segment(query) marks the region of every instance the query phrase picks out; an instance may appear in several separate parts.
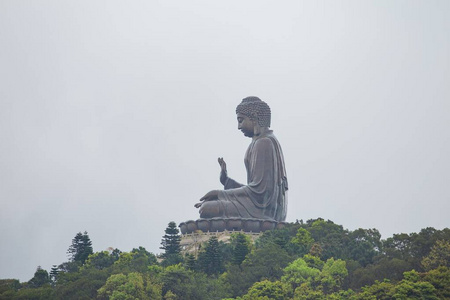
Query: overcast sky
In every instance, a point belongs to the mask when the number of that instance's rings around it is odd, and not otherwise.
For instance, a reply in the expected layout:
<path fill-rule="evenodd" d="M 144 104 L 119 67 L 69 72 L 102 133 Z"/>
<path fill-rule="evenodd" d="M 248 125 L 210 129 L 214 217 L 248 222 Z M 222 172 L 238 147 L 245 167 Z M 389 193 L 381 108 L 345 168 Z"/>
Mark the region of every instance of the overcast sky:
<path fill-rule="evenodd" d="M 250 141 L 237 130 L 235 107 L 245 96 L 258 96 L 272 108 L 272 127 L 284 151 L 289 183 L 288 221 L 323 217 L 352 230 L 359 228 L 378 228 L 385 239 L 396 233 L 411 233 L 430 226 L 440 230 L 450 225 L 450 1 L 127 1 L 25 1 L 1 0 L 0 10 L 0 278 L 31 279 L 38 264 L 49 271 L 52 265 L 67 261 L 66 252 L 77 232 L 88 230 L 95 252 L 114 247 L 124 251 L 141 246 L 154 253 L 160 253 L 160 240 L 168 223 L 197 219 L 199 211 L 192 206 L 209 190 L 221 188 L 217 158 L 222 155 L 227 163 L 230 177 L 245 183 L 244 153 Z"/>

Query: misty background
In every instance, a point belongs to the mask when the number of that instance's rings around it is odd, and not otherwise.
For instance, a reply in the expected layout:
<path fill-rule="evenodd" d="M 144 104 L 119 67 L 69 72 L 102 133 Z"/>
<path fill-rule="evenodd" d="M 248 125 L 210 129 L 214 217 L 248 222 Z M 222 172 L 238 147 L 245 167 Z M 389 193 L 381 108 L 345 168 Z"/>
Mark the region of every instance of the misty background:
<path fill-rule="evenodd" d="M 68 260 L 66 252 L 77 232 L 87 230 L 96 252 L 112 247 L 125 251 L 142 246 L 151 252 L 158 253 L 162 234 L 170 221 L 181 222 L 198 218 L 198 211 L 193 205 L 209 190 L 220 189 L 218 157 L 224 157 L 231 177 L 243 183 L 246 179 L 243 157 L 250 140 L 237 130 L 235 108 L 244 97 L 254 95 L 267 102 L 272 110 L 272 129 L 283 147 L 289 183 L 288 222 L 323 217 L 352 230 L 359 228 L 378 228 L 384 239 L 395 233 L 417 232 L 426 227 L 449 228 L 450 194 L 450 1 L 175 1 L 22 1 L 2 0 L 0 7 L 0 278 L 30 279 L 39 264 L 44 270 Z"/>

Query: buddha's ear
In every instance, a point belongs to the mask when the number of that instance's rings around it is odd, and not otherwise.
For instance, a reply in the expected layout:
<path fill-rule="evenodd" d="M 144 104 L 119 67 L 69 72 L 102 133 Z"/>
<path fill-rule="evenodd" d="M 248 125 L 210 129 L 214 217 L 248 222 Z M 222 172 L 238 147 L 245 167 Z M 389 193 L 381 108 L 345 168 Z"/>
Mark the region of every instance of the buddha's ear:
<path fill-rule="evenodd" d="M 253 122 L 254 124 L 258 124 L 258 118 L 259 120 L 257 113 L 253 112 L 252 112 L 250 116 L 250 118 Z"/>

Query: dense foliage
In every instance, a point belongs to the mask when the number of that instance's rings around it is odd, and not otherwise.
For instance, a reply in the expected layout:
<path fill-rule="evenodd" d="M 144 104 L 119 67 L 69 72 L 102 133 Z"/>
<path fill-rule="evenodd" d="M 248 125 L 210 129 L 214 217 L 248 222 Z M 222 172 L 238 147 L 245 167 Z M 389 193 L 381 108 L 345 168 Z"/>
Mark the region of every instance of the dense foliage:
<path fill-rule="evenodd" d="M 358 229 L 354 231 L 345 230 L 342 226 L 321 218 L 289 224 L 284 228 L 266 232 L 253 242 L 248 235 L 233 232 L 228 243 L 221 242 L 214 235 L 202 245 L 199 252 L 183 255 L 180 246 L 180 236 L 174 222 L 170 222 L 165 231 L 161 244 L 164 251 L 159 258 L 141 246 L 129 252 L 111 249 L 94 253 L 87 232 L 77 234 L 69 248 L 69 261 L 52 267 L 50 273 L 38 266 L 33 277 L 27 282 L 10 279 L 0 280 L 0 299 L 242 299 L 450 299 L 450 229 L 437 230 L 433 228 L 422 229 L 419 233 L 396 234 L 383 241 L 377 229 Z"/>
<path fill-rule="evenodd" d="M 87 232 L 85 231 L 83 235 L 81 232 L 77 233 L 73 240 L 71 245 L 68 250 L 68 254 L 70 255 L 70 259 L 72 262 L 76 262 L 82 264 L 86 261 L 86 260 L 93 252 L 92 243 L 89 237 Z"/>

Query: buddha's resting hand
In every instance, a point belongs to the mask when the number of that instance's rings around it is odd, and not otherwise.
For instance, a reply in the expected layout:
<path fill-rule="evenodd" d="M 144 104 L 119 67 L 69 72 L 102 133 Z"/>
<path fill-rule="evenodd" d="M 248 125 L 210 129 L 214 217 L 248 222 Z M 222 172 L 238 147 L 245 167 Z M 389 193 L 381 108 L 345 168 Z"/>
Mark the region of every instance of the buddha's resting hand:
<path fill-rule="evenodd" d="M 219 192 L 218 190 L 213 190 L 209 192 L 204 196 L 200 199 L 201 202 L 195 204 L 194 207 L 199 208 L 204 202 L 209 201 L 218 200 L 218 196 Z"/>
<path fill-rule="evenodd" d="M 209 192 L 199 200 L 202 202 L 194 204 L 194 207 L 199 208 L 204 202 L 209 201 L 218 200 L 218 196 L 219 192 L 218 190 L 213 190 Z"/>
<path fill-rule="evenodd" d="M 226 163 L 225 162 L 222 157 L 219 157 L 218 160 L 218 162 L 221 168 L 220 179 L 220 181 L 224 186 L 228 178 L 227 173 Z"/>
<path fill-rule="evenodd" d="M 219 192 L 218 190 L 213 190 L 209 192 L 204 196 L 200 199 L 201 202 L 206 201 L 218 200 L 218 196 Z"/>

